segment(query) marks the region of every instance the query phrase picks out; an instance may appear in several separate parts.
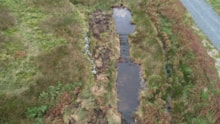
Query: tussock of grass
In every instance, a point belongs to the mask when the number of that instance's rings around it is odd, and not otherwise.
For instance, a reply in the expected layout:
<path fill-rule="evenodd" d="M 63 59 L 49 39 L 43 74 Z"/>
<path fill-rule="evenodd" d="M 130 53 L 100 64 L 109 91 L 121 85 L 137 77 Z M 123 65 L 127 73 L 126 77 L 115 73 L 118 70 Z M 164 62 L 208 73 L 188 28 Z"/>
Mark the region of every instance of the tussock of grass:
<path fill-rule="evenodd" d="M 145 16 L 145 11 L 143 8 L 139 7 L 137 8 L 130 9 L 132 10 L 133 19 L 136 24 L 136 28 L 134 33 L 130 36 L 131 51 L 131 55 L 132 57 L 136 62 L 141 64 L 142 71 L 145 71 L 145 77 L 143 78 L 146 78 L 152 74 L 161 74 L 161 70 L 163 63 L 160 62 L 163 60 L 163 55 L 160 44 L 159 45 L 156 37 L 157 37 L 154 31 L 154 29 L 151 25 L 151 22 L 149 18 Z"/>
<path fill-rule="evenodd" d="M 32 1 L 27 1 L 30 6 L 40 8 L 44 10 L 46 12 L 48 12 L 54 15 L 54 14 L 58 14 L 71 13 L 73 9 L 73 7 L 69 2 L 69 0 L 30 0 Z"/>
<path fill-rule="evenodd" d="M 0 48 L 2 48 L 2 44 L 5 40 L 5 38 L 2 33 L 1 31 L 0 33 Z"/>
<path fill-rule="evenodd" d="M 42 73 L 42 75 L 40 79 L 40 82 L 55 82 L 59 81 L 66 82 L 81 81 L 86 82 L 88 75 L 87 71 L 88 71 L 85 65 L 86 65 L 86 58 L 82 56 L 78 56 L 82 53 L 78 51 L 75 49 L 73 45 L 67 45 L 69 46 L 64 46 L 58 47 L 50 52 L 44 55 L 40 56 L 37 63 L 39 64 L 40 69 Z"/>
<path fill-rule="evenodd" d="M 16 24 L 16 19 L 10 12 L 7 8 L 0 4 L 0 19 L 1 17 L 0 24 L 0 30 L 5 30 Z"/>

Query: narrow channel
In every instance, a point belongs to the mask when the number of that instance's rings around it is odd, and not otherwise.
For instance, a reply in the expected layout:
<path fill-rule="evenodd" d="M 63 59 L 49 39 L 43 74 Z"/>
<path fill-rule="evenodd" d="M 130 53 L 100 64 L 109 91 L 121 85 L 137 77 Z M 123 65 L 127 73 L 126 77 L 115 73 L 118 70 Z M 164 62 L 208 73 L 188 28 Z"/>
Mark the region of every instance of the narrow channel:
<path fill-rule="evenodd" d="M 140 83 L 141 81 L 140 73 L 140 69 L 139 65 L 136 64 L 131 61 L 130 58 L 129 48 L 128 37 L 129 34 L 133 33 L 135 27 L 136 26 L 131 24 L 131 19 L 132 17 L 130 12 L 127 8 L 121 7 L 115 7 L 117 8 L 113 8 L 113 14 L 114 20 L 116 27 L 117 33 L 119 34 L 120 44 L 120 56 L 119 61 L 117 65 L 117 69 L 118 73 L 117 79 L 118 109 L 122 116 L 122 124 L 132 124 L 134 123 L 133 116 L 139 104 L 139 100 L 138 98 L 139 94 L 139 90 L 141 87 Z"/>

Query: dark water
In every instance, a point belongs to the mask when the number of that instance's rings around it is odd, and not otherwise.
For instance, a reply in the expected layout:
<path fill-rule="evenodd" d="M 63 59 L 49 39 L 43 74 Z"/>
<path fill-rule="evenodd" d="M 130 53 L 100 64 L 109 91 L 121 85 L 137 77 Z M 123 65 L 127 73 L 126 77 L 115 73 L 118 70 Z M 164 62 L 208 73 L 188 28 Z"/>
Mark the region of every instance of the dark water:
<path fill-rule="evenodd" d="M 139 89 L 141 88 L 140 83 L 141 82 L 140 75 L 140 69 L 138 65 L 134 63 L 131 62 L 130 57 L 129 49 L 128 36 L 129 34 L 133 33 L 135 26 L 130 23 L 131 19 L 131 15 L 129 10 L 125 8 L 113 8 L 113 15 L 116 27 L 117 33 L 119 34 L 120 42 L 120 60 L 117 66 L 118 71 L 117 84 L 118 104 L 118 109 L 120 113 L 121 111 L 122 117 L 122 124 L 132 124 L 134 123 L 133 116 L 139 104 L 138 95 L 139 97 Z"/>

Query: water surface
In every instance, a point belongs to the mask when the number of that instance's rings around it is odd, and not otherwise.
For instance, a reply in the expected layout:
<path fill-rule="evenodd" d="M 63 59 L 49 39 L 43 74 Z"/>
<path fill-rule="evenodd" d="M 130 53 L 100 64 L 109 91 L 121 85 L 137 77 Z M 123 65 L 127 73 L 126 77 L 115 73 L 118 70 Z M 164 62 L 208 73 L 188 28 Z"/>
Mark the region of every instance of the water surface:
<path fill-rule="evenodd" d="M 117 84 L 118 104 L 118 109 L 120 113 L 121 111 L 122 117 L 122 124 L 133 124 L 133 116 L 139 104 L 139 100 L 138 99 L 141 79 L 140 78 L 140 67 L 136 64 L 132 62 L 131 63 L 129 50 L 128 35 L 134 32 L 135 26 L 131 24 L 131 19 L 132 17 L 129 10 L 125 8 L 113 8 L 113 15 L 116 27 L 117 33 L 119 34 L 120 44 L 120 60 L 117 65 L 118 75 L 117 80 Z"/>

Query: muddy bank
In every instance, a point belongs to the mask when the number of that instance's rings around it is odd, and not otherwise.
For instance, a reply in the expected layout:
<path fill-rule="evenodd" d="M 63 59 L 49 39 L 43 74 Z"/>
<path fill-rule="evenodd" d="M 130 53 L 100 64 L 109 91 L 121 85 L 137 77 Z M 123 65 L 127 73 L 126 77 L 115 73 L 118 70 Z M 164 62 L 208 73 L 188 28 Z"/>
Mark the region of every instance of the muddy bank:
<path fill-rule="evenodd" d="M 114 82 L 116 79 L 116 70 L 115 66 L 117 61 L 117 58 L 119 58 L 119 40 L 116 34 L 111 14 L 105 11 L 99 10 L 95 10 L 90 16 L 89 28 L 90 34 L 91 45 L 92 57 L 94 61 L 96 68 L 95 80 L 95 84 L 92 88 L 92 92 L 97 102 L 97 103 L 100 107 L 100 113 L 102 117 L 102 120 L 108 120 L 107 123 L 114 123 L 118 124 L 121 123 L 120 116 L 120 115 L 117 111 L 116 85 Z M 100 122 L 96 119 L 100 119 L 98 117 L 94 116 L 93 123 L 103 123 L 101 120 Z"/>

